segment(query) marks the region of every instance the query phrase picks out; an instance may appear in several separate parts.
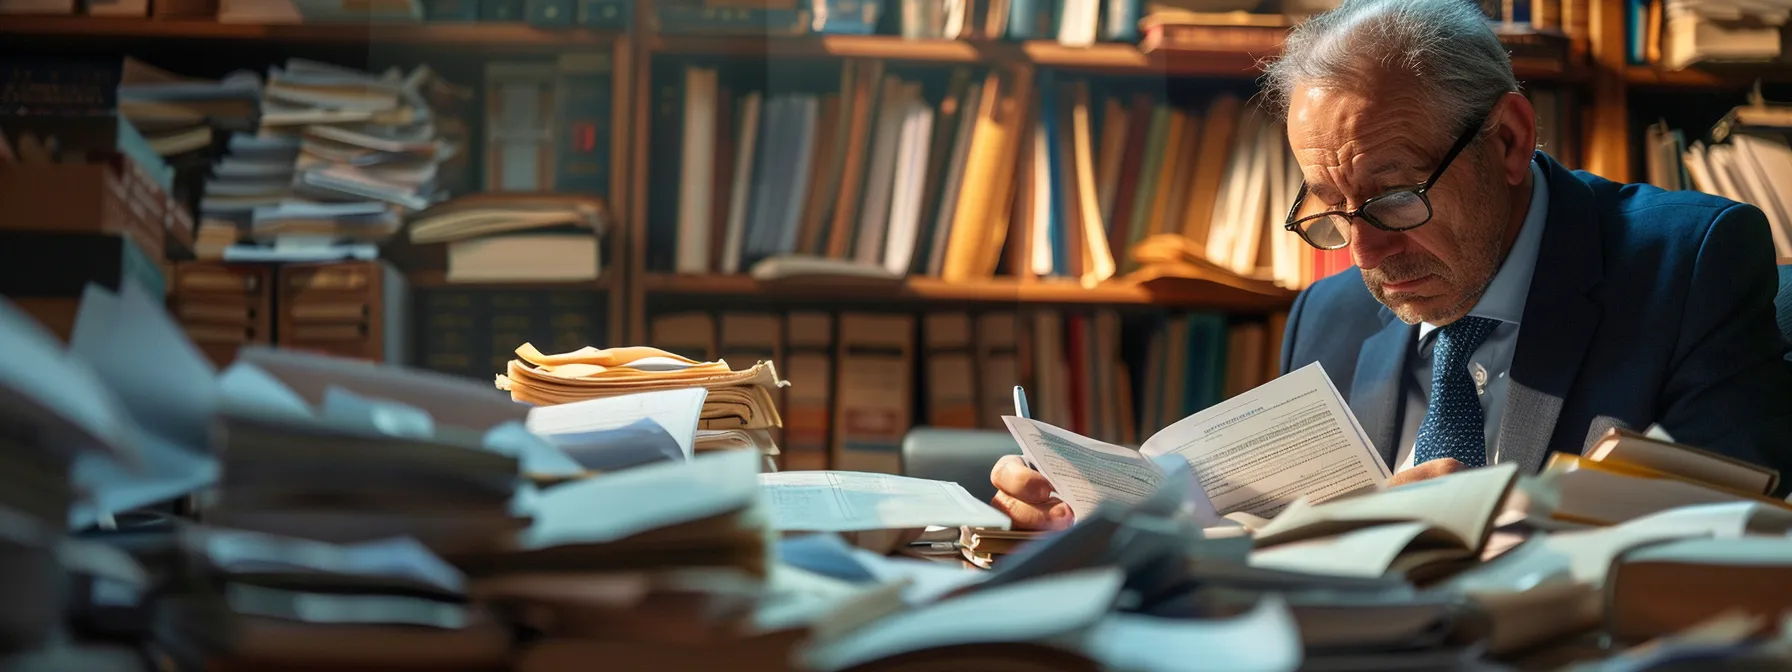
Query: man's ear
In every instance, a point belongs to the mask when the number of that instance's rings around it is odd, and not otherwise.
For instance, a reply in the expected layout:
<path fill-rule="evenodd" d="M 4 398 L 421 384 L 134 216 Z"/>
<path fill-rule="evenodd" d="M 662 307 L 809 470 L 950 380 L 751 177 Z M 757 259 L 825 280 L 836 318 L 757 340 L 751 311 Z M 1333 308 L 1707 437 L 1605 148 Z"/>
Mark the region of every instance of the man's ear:
<path fill-rule="evenodd" d="M 1529 174 L 1529 166 L 1536 147 L 1536 119 L 1534 110 L 1528 98 L 1518 92 L 1505 93 L 1495 108 L 1494 148 L 1498 151 L 1504 175 L 1510 186 L 1520 185 Z"/>

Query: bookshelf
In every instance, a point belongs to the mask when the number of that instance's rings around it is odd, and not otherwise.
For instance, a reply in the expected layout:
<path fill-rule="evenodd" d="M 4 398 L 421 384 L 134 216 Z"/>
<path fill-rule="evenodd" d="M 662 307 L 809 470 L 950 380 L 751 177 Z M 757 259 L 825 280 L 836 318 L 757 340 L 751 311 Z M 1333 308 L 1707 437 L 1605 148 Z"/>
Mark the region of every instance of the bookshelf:
<path fill-rule="evenodd" d="M 533 282 L 527 281 L 505 282 L 451 282 L 447 279 L 445 271 L 435 270 L 421 270 L 407 273 L 407 280 L 413 288 L 460 288 L 483 289 L 524 290 L 564 290 L 569 289 L 608 292 L 615 290 L 622 275 L 613 271 L 606 271 L 595 280 L 583 282 Z"/>
<path fill-rule="evenodd" d="M 643 262 L 647 215 L 646 190 L 653 158 L 648 144 L 652 61 L 655 56 L 702 56 L 778 60 L 873 59 L 920 65 L 969 65 L 1020 70 L 1050 69 L 1092 76 L 1126 76 L 1249 80 L 1273 54 L 1238 51 L 1147 53 L 1130 43 L 1102 43 L 1078 49 L 1051 41 L 907 40 L 891 35 L 747 36 L 659 34 L 651 0 L 636 2 L 634 26 L 626 31 L 539 27 L 523 23 L 473 23 L 254 25 L 195 19 L 108 18 L 81 16 L 7 16 L 0 20 L 0 38 L 14 45 L 49 43 L 99 49 L 145 44 L 164 49 L 192 43 L 225 50 L 250 44 L 384 48 L 482 58 L 504 55 L 541 56 L 580 50 L 605 50 L 614 55 L 612 225 L 604 277 L 570 287 L 610 294 L 614 341 L 634 341 L 643 337 L 645 303 L 653 297 L 727 300 L 732 297 L 751 296 L 837 302 L 876 301 L 1154 306 L 1266 312 L 1287 307 L 1293 292 L 1260 293 L 1219 282 L 1184 282 L 1171 292 L 1117 280 L 1086 289 L 1073 283 L 1003 279 L 962 285 L 915 277 L 895 287 L 826 287 L 789 282 L 763 283 L 744 276 L 674 275 L 648 272 Z M 1628 89 L 1721 90 L 1741 88 L 1758 77 L 1792 81 L 1792 71 L 1752 68 L 1668 72 L 1624 63 L 1624 5 L 1614 0 L 1594 0 L 1589 32 L 1566 60 L 1516 57 L 1513 70 L 1526 83 L 1572 84 L 1583 92 L 1582 167 L 1621 182 L 1632 178 Z M 416 276 L 417 287 L 448 286 L 439 273 Z"/>
<path fill-rule="evenodd" d="M 76 16 L 44 16 L 10 15 L 0 19 L 0 36 L 94 41 L 145 40 L 196 42 L 266 42 L 296 44 L 390 45 L 515 52 L 548 51 L 607 46 L 626 36 L 623 32 L 579 29 L 548 29 L 517 23 L 327 24 L 270 25 L 229 23 L 200 19 L 153 19 Z"/>
<path fill-rule="evenodd" d="M 1261 291 L 1213 282 L 1178 283 L 1176 289 L 1156 289 L 1122 279 L 1085 287 L 1073 281 L 1056 279 L 1022 280 L 1004 278 L 967 282 L 950 282 L 928 277 L 912 277 L 895 284 L 876 282 L 808 282 L 800 280 L 763 281 L 742 275 L 711 275 L 651 273 L 641 276 L 642 291 L 653 296 L 749 296 L 792 301 L 831 301 L 861 303 L 952 303 L 979 304 L 1143 306 L 1217 308 L 1247 312 L 1263 312 L 1286 308 L 1296 294 L 1287 290 Z"/>

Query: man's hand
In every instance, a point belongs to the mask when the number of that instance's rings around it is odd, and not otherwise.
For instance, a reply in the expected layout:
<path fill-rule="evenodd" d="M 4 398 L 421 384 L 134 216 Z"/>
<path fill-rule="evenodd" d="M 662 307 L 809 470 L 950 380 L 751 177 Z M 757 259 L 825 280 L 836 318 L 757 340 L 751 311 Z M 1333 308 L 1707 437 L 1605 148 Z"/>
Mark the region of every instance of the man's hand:
<path fill-rule="evenodd" d="M 1391 487 L 1438 477 L 1464 470 L 1467 466 L 1455 459 L 1446 457 L 1425 462 L 1394 474 L 1387 481 L 1386 486 Z"/>
<path fill-rule="evenodd" d="M 1016 530 L 1054 530 L 1068 528 L 1074 523 L 1074 514 L 1068 504 L 1051 495 L 1053 488 L 1044 475 L 1028 467 L 1020 456 L 1010 455 L 1001 458 L 992 469 L 991 481 L 998 491 L 990 504 L 1010 517 Z"/>

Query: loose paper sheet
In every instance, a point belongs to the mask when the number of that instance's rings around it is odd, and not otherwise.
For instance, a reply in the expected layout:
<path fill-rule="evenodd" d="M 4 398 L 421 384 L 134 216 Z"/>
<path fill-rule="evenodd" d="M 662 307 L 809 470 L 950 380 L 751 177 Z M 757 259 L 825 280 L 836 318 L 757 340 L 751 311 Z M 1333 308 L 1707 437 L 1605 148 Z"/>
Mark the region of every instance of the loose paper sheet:
<path fill-rule="evenodd" d="M 1375 578 L 1383 576 L 1401 552 L 1429 527 L 1423 522 L 1407 522 L 1374 526 L 1338 535 L 1280 545 L 1252 552 L 1249 561 L 1251 566 L 1307 573 Z"/>
<path fill-rule="evenodd" d="M 1223 514 L 1240 511 L 1271 519 L 1292 501 L 1303 496 L 1315 503 L 1384 484 L 1391 473 L 1318 362 L 1309 365 L 1175 423 L 1155 434 L 1140 447 L 1145 455 L 1178 454 L 1186 458 L 1214 506 Z"/>
<path fill-rule="evenodd" d="M 1267 520 L 1301 496 L 1316 503 L 1385 484 L 1390 472 L 1317 362 L 1164 428 L 1136 451 L 1102 442 L 1033 420 L 1003 417 L 1027 459 L 1049 478 L 1058 494 L 1081 519 L 1092 514 L 1102 500 L 1137 505 L 1161 485 L 1165 473 L 1150 461 L 1155 458 L 1181 457 L 1199 485 L 1190 491 L 1193 514 L 1206 525 L 1219 524 L 1217 514 L 1245 513 Z"/>
<path fill-rule="evenodd" d="M 1280 597 L 1270 595 L 1245 614 L 1231 619 L 1170 619 L 1123 613 L 1110 614 L 1085 635 L 1083 648 L 1093 658 L 1109 668 L 1149 672 L 1285 672 L 1299 668 L 1302 656 L 1301 634 L 1287 605 Z"/>
<path fill-rule="evenodd" d="M 1006 528 L 1010 522 L 1007 516 L 974 498 L 959 484 L 883 474 L 835 471 L 792 471 L 759 475 L 760 483 L 771 509 L 772 528 L 781 531 L 818 531 L 833 532 L 923 528 L 930 525 L 956 526 L 965 525 Z"/>
<path fill-rule="evenodd" d="M 695 434 L 708 393 L 707 389 L 699 386 L 646 392 L 593 399 L 564 404 L 536 407 L 529 410 L 526 424 L 530 430 L 542 435 L 575 434 L 620 429 L 642 420 L 650 420 L 656 423 L 672 438 L 687 460 L 693 455 Z"/>
<path fill-rule="evenodd" d="M 1615 526 L 1556 533 L 1534 538 L 1495 559 L 1467 571 L 1449 581 L 1446 588 L 1460 592 L 1493 592 L 1520 591 L 1555 581 L 1572 581 L 1601 586 L 1614 558 L 1629 549 L 1666 540 L 1690 537 L 1736 538 L 1751 534 L 1783 535 L 1792 524 L 1787 513 L 1752 501 L 1688 506 L 1645 516 Z"/>
<path fill-rule="evenodd" d="M 221 529 L 207 532 L 205 538 L 205 553 L 214 565 L 228 573 L 262 573 L 303 572 L 372 577 L 397 577 L 433 586 L 447 593 L 459 594 L 464 590 L 465 580 L 461 573 L 412 538 L 402 537 L 341 545 L 253 532 Z"/>
<path fill-rule="evenodd" d="M 979 643 L 1030 642 L 1062 635 L 1093 624 L 1110 609 L 1125 578 L 1118 568 L 1108 567 L 1068 572 L 970 594 L 887 617 L 834 641 L 818 642 L 799 654 L 805 667 L 812 670 L 838 670 L 906 652 L 958 644 Z"/>
<path fill-rule="evenodd" d="M 661 463 L 558 486 L 532 497 L 531 512 L 535 521 L 521 537 L 524 548 L 539 549 L 562 545 L 610 542 L 647 531 L 752 507 L 758 493 L 753 476 L 759 472 L 759 456 L 749 451 L 725 451 L 698 457 L 690 461 Z"/>
<path fill-rule="evenodd" d="M 1019 443 L 1024 457 L 1049 479 L 1061 499 L 1070 505 L 1077 518 L 1083 519 L 1093 514 L 1099 503 L 1109 501 L 1132 506 L 1142 501 L 1159 487 L 1164 477 L 1162 471 L 1136 451 L 1079 435 L 1039 421 L 1004 415 L 1003 420 Z"/>

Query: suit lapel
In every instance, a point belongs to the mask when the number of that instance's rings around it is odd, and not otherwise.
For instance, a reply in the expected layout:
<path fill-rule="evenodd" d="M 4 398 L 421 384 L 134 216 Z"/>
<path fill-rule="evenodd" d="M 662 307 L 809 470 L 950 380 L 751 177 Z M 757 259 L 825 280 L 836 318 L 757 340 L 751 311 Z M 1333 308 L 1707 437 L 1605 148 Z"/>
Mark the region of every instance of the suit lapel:
<path fill-rule="evenodd" d="M 1549 186 L 1549 210 L 1509 375 L 1507 397 L 1498 433 L 1496 462 L 1517 462 L 1521 468 L 1535 473 L 1543 465 L 1565 398 L 1574 382 L 1599 321 L 1598 303 L 1591 291 L 1603 275 L 1598 215 L 1590 187 L 1546 155 L 1537 153 Z"/>
<path fill-rule="evenodd" d="M 1383 307 L 1380 311 L 1384 327 L 1362 345 L 1351 385 L 1349 405 L 1374 446 L 1381 453 L 1390 471 L 1398 467 L 1395 460 L 1399 446 L 1399 425 L 1405 398 L 1406 368 L 1407 358 L 1416 346 L 1417 327 L 1396 319 L 1390 310 Z"/>

